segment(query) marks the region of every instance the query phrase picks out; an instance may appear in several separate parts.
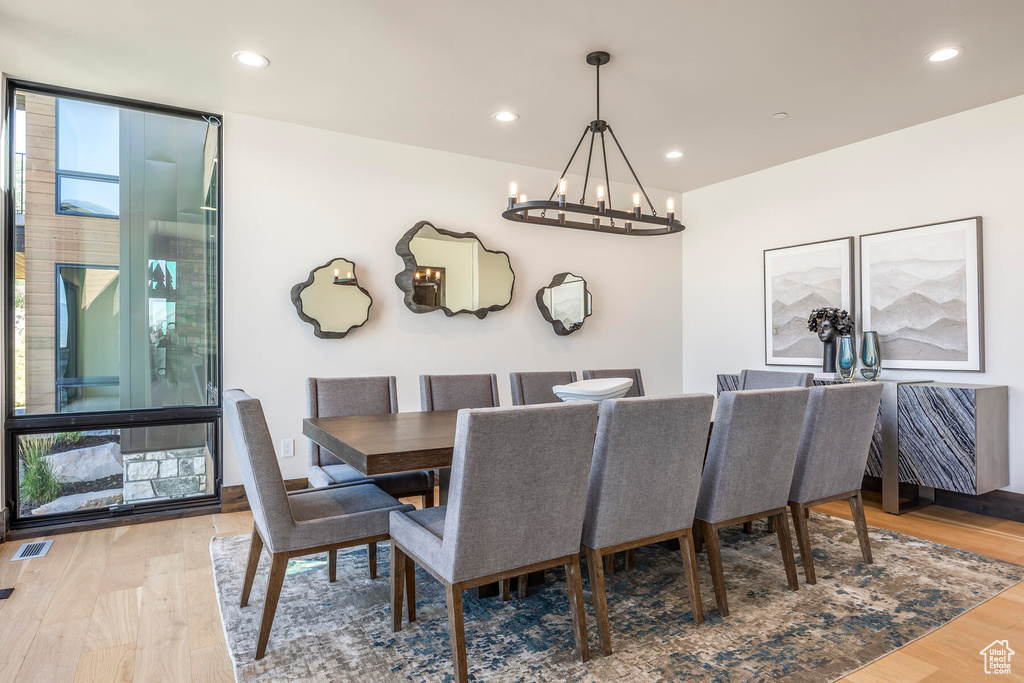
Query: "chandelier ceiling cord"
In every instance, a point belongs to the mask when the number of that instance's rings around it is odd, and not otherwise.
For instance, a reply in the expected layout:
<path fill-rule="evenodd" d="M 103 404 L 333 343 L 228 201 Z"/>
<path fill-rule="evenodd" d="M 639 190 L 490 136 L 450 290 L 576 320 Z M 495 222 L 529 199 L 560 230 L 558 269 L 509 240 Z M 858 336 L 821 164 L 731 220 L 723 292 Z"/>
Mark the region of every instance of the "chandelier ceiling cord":
<path fill-rule="evenodd" d="M 640 235 L 670 234 L 682 231 L 685 227 L 674 217 L 674 199 L 668 198 L 666 217 L 659 217 L 655 208 L 610 125 L 600 117 L 600 67 L 610 62 L 610 53 L 597 50 L 587 55 L 586 62 L 596 68 L 596 118 L 587 124 L 547 201 L 529 201 L 525 194 L 518 194 L 518 186 L 514 181 L 510 185 L 508 207 L 502 215 L 509 220 L 619 234 Z M 632 212 L 614 210 L 612 206 L 605 131 L 610 135 L 639 189 L 633 196 Z M 578 207 L 566 204 L 567 181 L 565 177 L 589 132 L 590 139 L 583 187 Z M 597 187 L 597 207 L 586 205 L 586 195 L 593 158 L 595 140 L 599 134 L 600 138 L 605 185 Z M 589 222 L 567 220 L 566 212 L 593 216 Z M 643 214 L 640 201 L 641 193 L 650 208 L 650 214 Z M 656 228 L 633 228 L 633 222 L 657 225 Z M 548 208 L 558 211 L 558 219 L 546 218 Z M 624 221 L 623 228 L 616 225 L 616 217 Z M 609 225 L 601 224 L 602 217 L 609 217 Z M 540 209 L 539 215 L 530 211 Z"/>

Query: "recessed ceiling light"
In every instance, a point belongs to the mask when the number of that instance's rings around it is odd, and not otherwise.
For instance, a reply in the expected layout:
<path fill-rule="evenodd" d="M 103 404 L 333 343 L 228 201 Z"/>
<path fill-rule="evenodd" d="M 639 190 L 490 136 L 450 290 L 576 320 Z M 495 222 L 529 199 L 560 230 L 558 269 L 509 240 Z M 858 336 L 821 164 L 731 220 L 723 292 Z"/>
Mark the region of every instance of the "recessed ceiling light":
<path fill-rule="evenodd" d="M 938 49 L 930 53 L 926 57 L 926 59 L 931 62 L 942 62 L 950 60 L 960 55 L 964 50 L 964 48 L 959 46 L 952 46 Z"/>
<path fill-rule="evenodd" d="M 492 114 L 492 118 L 498 121 L 503 122 L 510 122 L 515 120 L 519 118 L 515 112 L 507 111 L 500 111 Z"/>
<path fill-rule="evenodd" d="M 788 117 L 788 113 L 786 112 L 778 112 L 774 114 L 771 116 L 775 119 L 784 119 Z"/>
<path fill-rule="evenodd" d="M 246 66 L 253 67 L 265 67 L 269 65 L 269 59 L 262 55 L 251 51 L 246 51 L 244 50 L 233 53 L 232 57 L 238 62 Z"/>
<path fill-rule="evenodd" d="M 675 150 L 665 153 L 665 158 L 670 159 L 676 159 L 680 158 L 684 156 L 684 152 Z"/>

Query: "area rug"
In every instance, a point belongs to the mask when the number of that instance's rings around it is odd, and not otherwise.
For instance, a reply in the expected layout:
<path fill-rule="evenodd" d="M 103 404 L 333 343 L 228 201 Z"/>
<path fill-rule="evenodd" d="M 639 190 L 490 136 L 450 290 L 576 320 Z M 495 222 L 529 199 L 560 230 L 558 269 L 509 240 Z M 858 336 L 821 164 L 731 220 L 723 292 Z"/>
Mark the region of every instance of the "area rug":
<path fill-rule="evenodd" d="M 692 620 L 679 553 L 656 545 L 636 551 L 636 569 L 616 572 L 607 583 L 614 653 L 601 656 L 584 567 L 584 584 L 592 659 L 584 665 L 576 657 L 563 571 L 553 569 L 525 600 L 477 599 L 464 593 L 465 621 L 470 680 L 559 682 L 784 680 L 798 682 L 835 680 L 930 632 L 1023 579 L 1024 567 L 880 529 L 870 529 L 875 564 L 863 564 L 852 523 L 815 513 L 810 522 L 818 584 L 801 584 L 798 592 L 788 590 L 775 536 L 758 524 L 750 536 L 736 528 L 722 531 L 722 549 L 731 615 L 723 620 L 717 611 L 705 554 L 697 555 L 706 622 L 699 626 Z M 417 621 L 393 635 L 390 628 L 388 543 L 379 544 L 379 578 L 369 580 L 365 547 L 339 552 L 337 583 L 328 583 L 326 554 L 290 562 L 266 656 L 258 662 L 253 659 L 270 559 L 264 554 L 248 608 L 238 608 L 249 536 L 214 538 L 211 547 L 219 606 L 238 681 L 451 681 L 453 676 L 443 587 L 421 569 L 417 572 Z"/>

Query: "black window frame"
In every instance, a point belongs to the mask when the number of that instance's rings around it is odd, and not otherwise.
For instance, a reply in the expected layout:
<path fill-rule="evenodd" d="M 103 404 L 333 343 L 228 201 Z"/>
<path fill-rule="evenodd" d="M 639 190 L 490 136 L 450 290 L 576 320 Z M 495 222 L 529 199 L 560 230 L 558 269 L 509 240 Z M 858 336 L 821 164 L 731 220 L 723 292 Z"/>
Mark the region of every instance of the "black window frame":
<path fill-rule="evenodd" d="M 2 114 L 7 125 L 7 152 L 3 160 L 8 169 L 4 179 L 3 242 L 5 265 L 3 304 L 6 375 L 3 389 L 5 398 L 2 441 L 5 490 L 1 492 L 9 511 L 8 522 L 11 529 L 60 528 L 73 523 L 109 520 L 113 523 L 128 514 L 137 517 L 189 510 L 219 510 L 221 503 L 223 479 L 223 427 L 222 423 L 223 351 L 223 115 L 101 94 L 8 77 L 5 81 L 5 108 Z M 13 184 L 15 159 L 14 140 L 15 95 L 19 90 L 155 113 L 217 122 L 218 155 L 216 169 L 216 271 L 217 295 L 212 305 L 216 305 L 216 382 L 215 401 L 205 405 L 126 409 L 81 413 L 17 414 L 15 403 L 14 350 L 15 312 L 15 224 Z M 38 519 L 19 517 L 18 437 L 38 434 L 120 428 L 167 427 L 203 423 L 211 425 L 214 469 L 213 493 L 202 496 L 91 509 L 42 516 Z M 84 214 L 97 219 L 97 214 Z"/>
<path fill-rule="evenodd" d="M 61 215 L 110 219 L 119 219 L 121 214 L 101 214 L 68 210 L 61 208 L 61 201 L 62 179 L 67 178 L 78 179 L 120 185 L 120 177 L 115 175 L 63 170 L 60 163 L 60 108 L 62 99 L 81 99 L 88 101 L 83 98 L 57 97 L 55 104 L 55 133 L 54 137 L 55 155 L 55 213 Z"/>

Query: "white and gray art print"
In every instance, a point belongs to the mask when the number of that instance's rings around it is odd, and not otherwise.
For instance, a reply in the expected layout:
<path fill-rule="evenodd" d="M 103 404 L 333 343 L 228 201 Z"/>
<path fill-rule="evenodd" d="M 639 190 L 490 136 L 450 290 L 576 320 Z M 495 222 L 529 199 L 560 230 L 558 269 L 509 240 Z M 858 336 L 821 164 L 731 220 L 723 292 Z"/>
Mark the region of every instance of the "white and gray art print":
<path fill-rule="evenodd" d="M 853 311 L 853 237 L 847 237 L 834 240 L 767 250 L 764 254 L 765 346 L 766 365 L 820 366 L 822 361 L 822 345 L 815 333 L 808 331 L 807 318 L 812 310 L 823 307 L 835 307 Z"/>
<path fill-rule="evenodd" d="M 979 371 L 983 369 L 981 285 L 981 218 L 967 219 L 861 236 L 861 265 L 863 329 L 878 331 L 884 368 Z"/>

